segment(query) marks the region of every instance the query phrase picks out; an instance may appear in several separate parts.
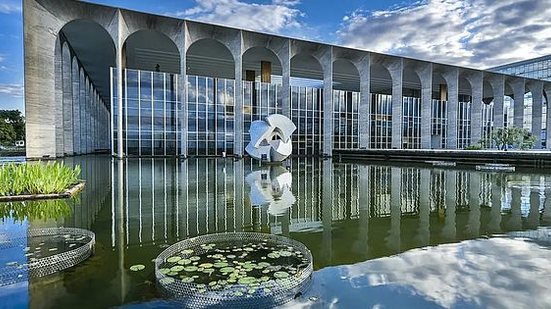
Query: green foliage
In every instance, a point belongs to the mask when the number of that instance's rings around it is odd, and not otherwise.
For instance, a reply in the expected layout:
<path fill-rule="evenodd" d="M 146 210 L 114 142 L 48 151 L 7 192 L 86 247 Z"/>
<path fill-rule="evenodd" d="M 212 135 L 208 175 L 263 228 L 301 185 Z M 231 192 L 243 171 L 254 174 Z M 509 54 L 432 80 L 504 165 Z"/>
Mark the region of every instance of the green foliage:
<path fill-rule="evenodd" d="M 465 150 L 482 150 L 483 148 L 483 146 L 479 143 L 475 144 L 473 144 L 469 146 L 466 147 Z"/>
<path fill-rule="evenodd" d="M 19 110 L 0 110 L 0 144 L 12 146 L 16 140 L 25 140 L 25 119 Z"/>
<path fill-rule="evenodd" d="M 0 167 L 0 196 L 31 194 L 45 194 L 62 193 L 78 182 L 81 170 L 79 165 L 72 169 L 58 162 L 49 162 L 46 164 L 34 163 L 20 164 L 10 163 Z"/>
<path fill-rule="evenodd" d="M 513 127 L 507 128 L 500 128 L 493 131 L 491 135 L 491 141 L 501 150 L 506 150 L 510 148 L 522 150 L 526 150 L 531 148 L 535 145 L 536 139 L 531 133 L 531 132 L 523 128 Z"/>
<path fill-rule="evenodd" d="M 55 220 L 68 217 L 71 215 L 72 209 L 66 200 L 36 200 L 38 201 L 16 202 L 0 203 L 0 218 L 11 218 L 17 221 L 22 222 L 27 219 L 30 220 L 48 220 L 53 219 Z"/>

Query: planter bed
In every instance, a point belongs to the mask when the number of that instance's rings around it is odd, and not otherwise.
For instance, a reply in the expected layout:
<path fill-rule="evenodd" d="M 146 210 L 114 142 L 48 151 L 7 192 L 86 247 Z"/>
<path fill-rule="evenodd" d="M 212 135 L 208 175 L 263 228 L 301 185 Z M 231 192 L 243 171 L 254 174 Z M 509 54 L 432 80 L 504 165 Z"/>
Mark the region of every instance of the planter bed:
<path fill-rule="evenodd" d="M 72 197 L 83 189 L 85 185 L 85 181 L 80 181 L 79 183 L 75 184 L 68 189 L 64 193 L 50 194 L 30 194 L 11 196 L 0 196 L 0 202 L 24 201 L 33 200 L 59 199 L 68 198 Z"/>

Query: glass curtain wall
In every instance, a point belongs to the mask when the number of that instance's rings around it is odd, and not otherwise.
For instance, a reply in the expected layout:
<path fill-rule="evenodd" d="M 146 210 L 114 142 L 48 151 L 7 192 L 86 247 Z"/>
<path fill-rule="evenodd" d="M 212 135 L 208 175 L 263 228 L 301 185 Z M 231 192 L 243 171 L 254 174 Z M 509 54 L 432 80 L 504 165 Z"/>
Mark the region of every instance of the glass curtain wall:
<path fill-rule="evenodd" d="M 403 97 L 403 101 L 402 103 L 403 107 L 402 128 L 402 149 L 421 149 L 421 102 L 420 98 L 412 97 Z"/>
<path fill-rule="evenodd" d="M 359 149 L 359 134 L 358 121 L 359 117 L 358 110 L 360 97 L 360 93 L 356 92 L 339 90 L 333 90 L 333 115 L 334 127 L 333 125 L 334 133 L 334 149 Z"/>
<path fill-rule="evenodd" d="M 178 79 L 176 74 L 128 69 L 123 70 L 123 108 L 121 112 L 117 108 L 116 75 L 116 68 L 111 68 L 111 83 L 112 129 L 113 151 L 116 151 L 117 137 L 117 117 L 119 112 L 123 113 L 123 148 L 126 155 L 149 156 L 166 156 L 179 155 L 180 142 L 179 127 L 179 117 L 182 105 L 178 100 Z"/>
<path fill-rule="evenodd" d="M 371 125 L 370 148 L 377 149 L 391 149 L 392 131 L 392 96 L 383 94 L 372 94 L 370 114 Z"/>
<path fill-rule="evenodd" d="M 298 86 L 291 86 L 291 119 L 297 128 L 293 140 L 293 154 L 298 155 L 322 155 L 322 140 L 323 136 L 322 117 L 322 90 L 317 88 L 304 87 Z"/>
<path fill-rule="evenodd" d="M 436 149 L 441 148 L 443 149 L 446 148 L 447 142 L 447 101 L 432 99 L 432 136 L 431 147 Z"/>
<path fill-rule="evenodd" d="M 482 107 L 482 141 L 483 141 L 487 144 L 486 147 L 490 147 L 489 143 L 490 137 L 491 134 L 493 130 L 494 120 L 494 102 L 492 101 L 488 104 L 483 104 Z"/>
<path fill-rule="evenodd" d="M 234 80 L 199 76 L 188 75 L 187 82 L 188 95 L 187 99 L 188 115 L 188 154 L 194 156 L 201 155 L 214 156 L 233 153 L 234 129 L 234 121 L 235 115 L 234 111 L 235 89 L 235 85 Z"/>
<path fill-rule="evenodd" d="M 260 82 L 244 81 L 243 84 L 244 89 L 243 92 L 243 105 L 244 129 L 243 131 L 244 141 L 243 145 L 245 148 L 250 141 L 249 129 L 252 122 L 258 120 L 262 120 L 267 116 L 271 114 L 281 114 L 281 98 L 279 97 L 279 93 L 281 86 L 280 84 L 266 83 Z"/>
<path fill-rule="evenodd" d="M 469 146 L 471 142 L 471 105 L 472 98 L 469 96 L 460 96 L 458 104 L 458 115 L 457 113 L 458 121 L 457 127 L 458 131 L 458 149 L 462 149 Z"/>

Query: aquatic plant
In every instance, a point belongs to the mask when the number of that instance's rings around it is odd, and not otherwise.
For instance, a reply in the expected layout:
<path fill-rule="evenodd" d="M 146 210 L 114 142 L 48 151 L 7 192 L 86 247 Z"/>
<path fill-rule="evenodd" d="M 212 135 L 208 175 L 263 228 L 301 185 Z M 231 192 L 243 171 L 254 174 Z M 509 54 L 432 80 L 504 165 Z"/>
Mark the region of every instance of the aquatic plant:
<path fill-rule="evenodd" d="M 53 219 L 55 220 L 68 217 L 71 215 L 72 209 L 67 201 L 68 200 L 57 199 L 59 200 L 41 200 L 21 202 L 14 202 L 0 203 L 0 221 L 2 221 L 6 218 L 11 218 L 22 223 L 25 220 L 46 220 Z"/>
<path fill-rule="evenodd" d="M 27 194 L 54 194 L 63 193 L 73 185 L 79 182 L 81 170 L 79 165 L 73 168 L 64 165 L 59 162 L 49 162 L 45 164 L 39 162 L 35 163 L 20 164 L 10 163 L 0 166 L 0 196 L 24 195 Z"/>

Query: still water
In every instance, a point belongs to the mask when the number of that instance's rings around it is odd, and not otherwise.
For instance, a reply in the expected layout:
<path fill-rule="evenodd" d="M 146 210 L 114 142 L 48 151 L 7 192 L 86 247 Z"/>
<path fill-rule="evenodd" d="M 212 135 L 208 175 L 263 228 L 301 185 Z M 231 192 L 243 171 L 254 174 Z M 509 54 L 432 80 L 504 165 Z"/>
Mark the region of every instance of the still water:
<path fill-rule="evenodd" d="M 457 308 L 486 307 L 505 308 L 543 308 L 551 306 L 551 294 L 547 291 L 551 282 L 551 229 L 545 227 L 551 223 L 551 174 L 541 170 L 521 170 L 514 173 L 487 173 L 466 169 L 441 169 L 418 166 L 343 163 L 326 160 L 299 158 L 288 161 L 282 166 L 260 165 L 254 161 L 206 158 L 178 161 L 174 159 L 130 159 L 120 162 L 101 155 L 66 159 L 66 164 L 80 164 L 87 187 L 77 200 L 67 202 L 67 209 L 14 216 L 9 207 L 1 207 L 0 234 L 23 233 L 30 228 L 59 226 L 84 228 L 96 233 L 95 255 L 76 267 L 41 279 L 30 279 L 14 285 L 0 287 L 0 302 L 8 307 L 61 308 L 100 308 L 117 306 L 140 307 L 171 307 L 172 303 L 159 299 L 155 286 L 153 259 L 169 245 L 186 238 L 204 234 L 231 231 L 256 231 L 282 235 L 301 241 L 313 252 L 315 272 L 311 289 L 287 306 L 294 307 L 380 308 L 385 307 Z M 1 265 L 22 258 L 20 253 L 4 251 L 0 258 Z M 129 268 L 137 264 L 147 265 L 144 271 L 132 272 Z"/>

